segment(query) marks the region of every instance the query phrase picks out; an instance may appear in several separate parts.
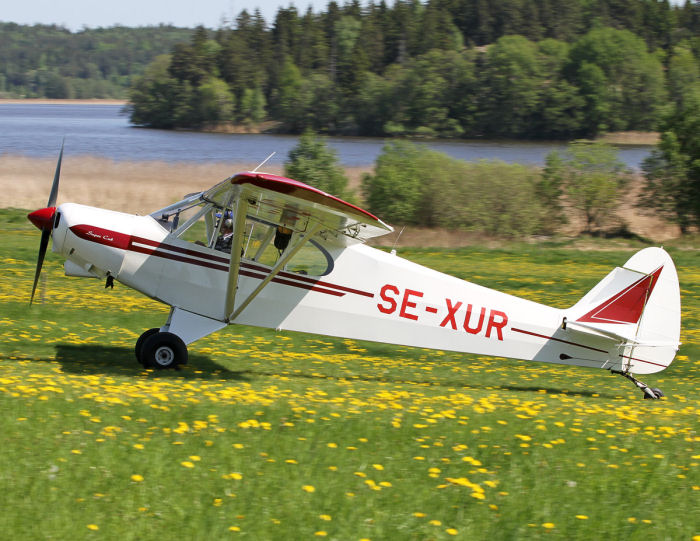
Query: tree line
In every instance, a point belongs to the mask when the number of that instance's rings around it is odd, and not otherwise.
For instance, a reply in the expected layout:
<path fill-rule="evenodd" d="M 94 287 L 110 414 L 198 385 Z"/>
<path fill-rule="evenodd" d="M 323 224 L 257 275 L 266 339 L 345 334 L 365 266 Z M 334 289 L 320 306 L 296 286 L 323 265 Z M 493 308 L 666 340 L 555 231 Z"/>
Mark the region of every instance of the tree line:
<path fill-rule="evenodd" d="M 189 40 L 194 30 L 166 26 L 131 28 L 118 26 L 109 28 L 85 29 L 75 32 L 56 25 L 35 25 L 31 26 L 0 22 L 0 97 L 65 99 L 70 98 L 126 98 L 134 77 L 142 73 L 148 64 L 158 55 L 168 53 L 177 43 Z"/>
<path fill-rule="evenodd" d="M 670 95 L 685 76 L 672 68 L 689 54 L 696 66 L 700 63 L 700 2 L 671 7 L 667 0 L 547 0 L 502 0 L 496 3 L 479 0 L 398 0 L 390 7 L 383 1 L 362 6 L 356 1 L 328 4 L 326 11 L 299 13 L 294 7 L 280 8 L 270 28 L 258 11 L 251 15 L 245 9 L 235 20 L 214 31 L 198 27 L 189 42 L 176 44 L 169 54 L 157 58 L 131 87 L 131 122 L 140 125 L 162 128 L 195 128 L 220 123 L 254 124 L 270 119 L 283 132 L 300 133 L 307 129 L 330 134 L 355 134 L 372 136 L 493 137 L 568 139 L 621 130 L 652 130 L 657 128 Z"/>

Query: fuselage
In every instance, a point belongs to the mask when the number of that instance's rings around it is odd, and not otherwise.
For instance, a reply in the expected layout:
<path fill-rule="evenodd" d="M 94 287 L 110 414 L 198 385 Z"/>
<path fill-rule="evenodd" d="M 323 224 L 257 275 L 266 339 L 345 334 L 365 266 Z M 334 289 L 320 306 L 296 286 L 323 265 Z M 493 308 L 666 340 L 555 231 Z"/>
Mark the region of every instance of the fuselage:
<path fill-rule="evenodd" d="M 620 354 L 612 349 L 610 338 L 588 336 L 583 341 L 561 327 L 566 312 L 477 285 L 422 266 L 343 235 L 319 235 L 313 239 L 322 268 L 316 275 L 290 269 L 281 270 L 234 320 L 226 321 L 224 302 L 230 261 L 229 254 L 179 238 L 151 216 L 138 216 L 73 204 L 64 204 L 57 208 L 60 217 L 53 231 L 53 250 L 66 258 L 67 274 L 102 277 L 109 276 L 147 296 L 177 308 L 218 321 L 428 348 L 577 365 L 618 369 L 621 365 Z M 270 274 L 271 266 L 244 256 L 240 262 L 236 307 Z"/>

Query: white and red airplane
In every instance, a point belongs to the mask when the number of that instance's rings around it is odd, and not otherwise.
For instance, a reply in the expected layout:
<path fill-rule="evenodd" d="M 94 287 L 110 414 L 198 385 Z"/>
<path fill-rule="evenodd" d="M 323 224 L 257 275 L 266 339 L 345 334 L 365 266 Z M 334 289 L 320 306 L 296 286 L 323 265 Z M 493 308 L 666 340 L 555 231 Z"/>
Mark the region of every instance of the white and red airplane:
<path fill-rule="evenodd" d="M 570 309 L 556 309 L 452 277 L 366 245 L 364 240 L 393 231 L 391 227 L 362 209 L 299 181 L 254 171 L 237 174 L 212 187 L 144 217 L 71 203 L 56 205 L 62 155 L 62 147 L 47 207 L 34 211 L 27 217 L 43 232 L 32 293 L 33 298 L 50 236 L 54 251 L 65 257 L 65 275 L 106 279 L 109 286 L 116 280 L 172 307 L 164 326 L 145 331 L 135 344 L 136 358 L 146 367 L 167 368 L 188 362 L 187 344 L 234 323 L 419 347 L 606 369 L 625 376 L 642 389 L 645 398 L 660 398 L 664 393 L 635 379 L 633 375 L 658 372 L 670 365 L 678 349 L 680 334 L 680 292 L 674 262 L 662 248 L 645 248 L 615 269 Z"/>

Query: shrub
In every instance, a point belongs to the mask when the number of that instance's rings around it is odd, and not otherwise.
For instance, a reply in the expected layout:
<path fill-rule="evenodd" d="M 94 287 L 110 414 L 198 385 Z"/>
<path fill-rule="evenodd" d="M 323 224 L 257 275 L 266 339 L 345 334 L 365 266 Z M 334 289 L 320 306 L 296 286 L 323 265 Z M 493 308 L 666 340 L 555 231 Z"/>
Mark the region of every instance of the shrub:
<path fill-rule="evenodd" d="M 338 163 L 335 151 L 328 148 L 324 140 L 312 132 L 307 131 L 300 137 L 298 145 L 289 152 L 289 160 L 285 164 L 285 175 L 289 177 L 306 183 L 337 197 L 346 197 L 347 185 L 348 181 Z"/>
<path fill-rule="evenodd" d="M 547 221 L 546 210 L 538 195 L 537 185 L 540 177 L 535 169 L 520 165 L 482 161 L 475 163 L 465 162 L 408 142 L 388 142 L 377 161 L 374 175 L 367 174 L 363 179 L 363 192 L 370 211 L 391 223 L 432 227 L 437 226 L 452 229 L 464 229 L 514 237 L 529 235 L 543 230 Z"/>

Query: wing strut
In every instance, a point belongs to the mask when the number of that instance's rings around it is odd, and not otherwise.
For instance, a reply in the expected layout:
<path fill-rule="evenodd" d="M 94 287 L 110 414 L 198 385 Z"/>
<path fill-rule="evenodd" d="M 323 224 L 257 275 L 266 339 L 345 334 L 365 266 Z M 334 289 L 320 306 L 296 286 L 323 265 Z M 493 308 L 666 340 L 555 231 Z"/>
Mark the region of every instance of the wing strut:
<path fill-rule="evenodd" d="M 242 192 L 237 199 L 235 210 L 235 222 L 233 230 L 233 235 L 230 257 L 230 263 L 225 302 L 224 320 L 228 322 L 230 318 L 228 317 L 233 311 L 237 288 L 241 257 L 241 252 L 245 226 L 248 203 Z"/>
<path fill-rule="evenodd" d="M 321 222 L 316 222 L 295 244 L 287 249 L 280 258 L 270 272 L 233 313 L 229 312 L 228 303 L 227 301 L 226 313 L 231 315 L 225 320 L 228 322 L 234 321 L 241 313 L 276 275 L 283 269 L 286 264 L 313 236 L 322 226 Z M 230 271 L 233 272 L 233 264 Z"/>

